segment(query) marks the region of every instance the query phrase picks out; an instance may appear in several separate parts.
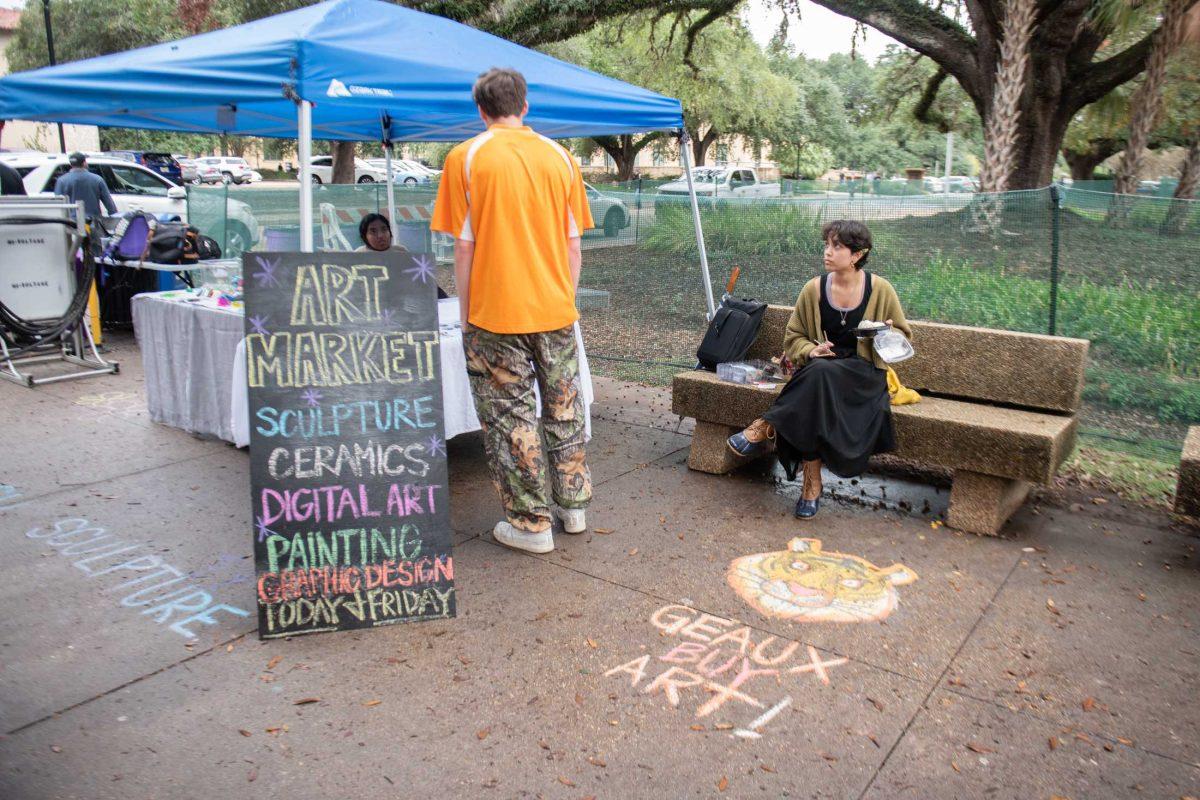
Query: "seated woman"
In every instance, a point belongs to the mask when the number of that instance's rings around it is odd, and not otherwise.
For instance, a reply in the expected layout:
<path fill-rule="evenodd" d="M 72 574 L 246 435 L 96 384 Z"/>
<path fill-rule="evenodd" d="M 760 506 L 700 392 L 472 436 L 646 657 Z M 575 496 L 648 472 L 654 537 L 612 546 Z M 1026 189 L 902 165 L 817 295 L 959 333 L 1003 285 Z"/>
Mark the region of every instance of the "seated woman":
<path fill-rule="evenodd" d="M 390 250 L 405 253 L 409 252 L 407 248 L 393 242 L 392 230 L 387 218 L 380 213 L 368 213 L 360 220 L 359 231 L 360 238 L 363 242 L 362 246 L 356 248 L 356 252 L 366 252 L 371 251 L 382 252 Z M 445 299 L 449 295 L 438 285 L 437 290 L 438 299 Z"/>
<path fill-rule="evenodd" d="M 803 465 L 803 488 L 794 514 L 801 519 L 816 515 L 822 490 L 821 468 L 823 464 L 840 477 L 856 477 L 864 471 L 870 456 L 895 449 L 886 373 L 887 365 L 875 352 L 870 338 L 858 339 L 855 330 L 863 320 L 885 321 L 911 340 L 911 331 L 893 286 L 886 280 L 864 270 L 872 244 L 870 232 L 862 222 L 842 220 L 827 223 L 823 229 L 825 275 L 813 278 L 803 287 L 788 323 L 784 341 L 784 356 L 799 368 L 763 417 L 729 439 L 729 446 L 742 457 L 767 453 L 773 444 L 790 481 L 794 479 L 799 466 Z"/>

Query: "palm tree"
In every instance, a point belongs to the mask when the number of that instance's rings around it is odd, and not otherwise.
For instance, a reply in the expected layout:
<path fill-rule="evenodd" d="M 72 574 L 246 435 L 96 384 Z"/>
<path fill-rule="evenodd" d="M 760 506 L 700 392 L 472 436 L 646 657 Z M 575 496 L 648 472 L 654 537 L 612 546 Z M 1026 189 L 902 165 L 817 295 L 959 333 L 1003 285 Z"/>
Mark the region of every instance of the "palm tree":
<path fill-rule="evenodd" d="M 1154 37 L 1144 79 L 1131 99 L 1131 116 L 1129 137 L 1117 173 L 1113 191 L 1118 194 L 1131 194 L 1136 191 L 1139 172 L 1150 136 L 1162 107 L 1163 85 L 1167 72 L 1167 60 L 1180 42 L 1187 11 L 1190 5 L 1186 0 L 1167 0 L 1163 13 L 1162 23 Z"/>
<path fill-rule="evenodd" d="M 1002 37 L 992 105 L 986 119 L 984 161 L 980 174 L 980 191 L 985 192 L 1003 192 L 1007 190 L 1012 171 L 1016 148 L 1021 97 L 1025 89 L 1030 56 L 1029 47 L 1033 29 L 1036 9 L 1036 0 L 1009 0 L 1006 14 L 1002 24 Z"/>

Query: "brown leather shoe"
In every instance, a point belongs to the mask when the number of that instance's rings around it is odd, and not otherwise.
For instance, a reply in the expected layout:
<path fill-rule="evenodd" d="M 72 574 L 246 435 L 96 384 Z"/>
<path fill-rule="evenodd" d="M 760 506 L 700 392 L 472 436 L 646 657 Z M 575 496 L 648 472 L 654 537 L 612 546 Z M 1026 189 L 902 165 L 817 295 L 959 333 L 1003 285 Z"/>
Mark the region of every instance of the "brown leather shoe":
<path fill-rule="evenodd" d="M 742 431 L 735 434 L 727 440 L 729 447 L 738 455 L 744 457 L 754 457 L 765 454 L 773 448 L 775 440 L 775 429 L 763 419 L 758 418 Z"/>

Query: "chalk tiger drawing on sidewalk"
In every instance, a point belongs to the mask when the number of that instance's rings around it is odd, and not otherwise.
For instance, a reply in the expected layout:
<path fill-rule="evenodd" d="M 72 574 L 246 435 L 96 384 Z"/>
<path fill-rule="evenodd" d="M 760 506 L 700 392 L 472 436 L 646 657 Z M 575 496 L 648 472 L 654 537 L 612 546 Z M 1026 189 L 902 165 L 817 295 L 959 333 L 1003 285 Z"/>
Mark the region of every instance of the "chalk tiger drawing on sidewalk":
<path fill-rule="evenodd" d="M 820 539 L 793 538 L 787 550 L 743 556 L 732 561 L 727 573 L 727 582 L 743 600 L 764 616 L 800 622 L 837 622 L 848 623 L 883 620 L 893 612 L 898 604 L 897 586 L 910 584 L 919 579 L 915 571 L 901 564 L 880 568 L 858 556 L 823 550 Z"/>
<path fill-rule="evenodd" d="M 701 612 L 684 605 L 667 605 L 654 612 L 649 620 L 662 636 L 675 638 L 660 655 L 647 653 L 607 670 L 603 675 L 629 681 L 629 686 L 648 696 L 661 695 L 672 708 L 695 706 L 694 718 L 713 722 L 713 730 L 726 730 L 741 738 L 761 738 L 763 728 L 794 702 L 791 694 L 779 694 L 780 687 L 803 680 L 809 675 L 827 687 L 831 682 L 828 670 L 848 663 L 845 657 L 828 658 L 812 646 L 763 634 L 739 622 Z"/>

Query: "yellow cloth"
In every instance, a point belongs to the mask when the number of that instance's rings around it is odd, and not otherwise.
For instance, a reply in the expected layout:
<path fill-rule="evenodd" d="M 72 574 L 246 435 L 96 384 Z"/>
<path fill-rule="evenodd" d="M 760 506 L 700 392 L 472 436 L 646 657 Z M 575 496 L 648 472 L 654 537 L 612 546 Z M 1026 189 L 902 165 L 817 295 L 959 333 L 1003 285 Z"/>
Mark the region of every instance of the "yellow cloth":
<path fill-rule="evenodd" d="M 430 229 L 476 243 L 470 276 L 468 321 L 473 325 L 496 334 L 522 334 L 558 330 L 578 320 L 568 257 L 568 241 L 594 226 L 579 166 L 563 147 L 525 127 L 491 126 L 488 131 L 455 147 L 445 161 Z"/>
<path fill-rule="evenodd" d="M 916 403 L 920 401 L 920 395 L 914 390 L 906 387 L 901 384 L 895 370 L 888 366 L 887 371 L 887 382 L 891 405 L 904 405 Z"/>

